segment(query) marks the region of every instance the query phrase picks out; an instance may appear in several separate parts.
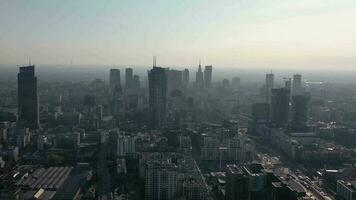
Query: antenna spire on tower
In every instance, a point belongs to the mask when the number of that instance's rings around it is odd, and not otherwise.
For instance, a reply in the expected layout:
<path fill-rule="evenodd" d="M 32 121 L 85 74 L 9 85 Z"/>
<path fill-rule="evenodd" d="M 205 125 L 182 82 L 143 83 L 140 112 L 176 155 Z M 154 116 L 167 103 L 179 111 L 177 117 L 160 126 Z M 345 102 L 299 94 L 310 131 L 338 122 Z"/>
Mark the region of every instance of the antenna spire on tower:
<path fill-rule="evenodd" d="M 31 57 L 29 57 L 29 66 L 31 66 Z"/>
<path fill-rule="evenodd" d="M 153 56 L 153 67 L 156 67 L 156 56 Z"/>

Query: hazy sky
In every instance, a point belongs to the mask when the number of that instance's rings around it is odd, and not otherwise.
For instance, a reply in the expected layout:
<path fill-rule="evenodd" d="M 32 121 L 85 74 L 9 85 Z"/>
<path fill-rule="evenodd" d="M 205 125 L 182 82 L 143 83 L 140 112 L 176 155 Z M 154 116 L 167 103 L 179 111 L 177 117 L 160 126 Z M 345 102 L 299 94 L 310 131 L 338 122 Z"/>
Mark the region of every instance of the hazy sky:
<path fill-rule="evenodd" d="M 117 0 L 37 0 L 0 0 L 0 64 L 26 64 L 29 56 L 35 64 L 69 64 L 72 59 L 74 64 L 132 65 L 150 65 L 153 55 L 157 56 L 159 65 L 189 66 L 196 65 L 200 57 L 204 64 L 212 64 L 216 67 L 260 68 L 347 69 L 356 69 L 356 0 L 208 0 L 129 0 L 125 1 Z"/>

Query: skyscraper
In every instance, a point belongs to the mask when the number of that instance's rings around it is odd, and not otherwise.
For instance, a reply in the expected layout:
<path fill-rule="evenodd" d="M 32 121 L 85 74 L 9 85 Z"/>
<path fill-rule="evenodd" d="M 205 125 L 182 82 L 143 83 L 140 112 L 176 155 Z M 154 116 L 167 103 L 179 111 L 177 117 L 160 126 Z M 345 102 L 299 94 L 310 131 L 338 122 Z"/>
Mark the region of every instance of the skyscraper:
<path fill-rule="evenodd" d="M 293 96 L 297 95 L 301 95 L 302 93 L 302 76 L 300 74 L 297 74 L 293 75 L 293 85 L 292 94 Z"/>
<path fill-rule="evenodd" d="M 116 115 L 117 115 L 120 113 L 122 105 L 122 91 L 120 74 L 120 70 L 118 69 L 110 69 L 110 75 L 109 79 L 110 85 L 110 104 L 111 114 Z"/>
<path fill-rule="evenodd" d="M 211 88 L 212 82 L 212 65 L 208 66 L 205 66 L 204 75 L 205 87 L 207 88 Z"/>
<path fill-rule="evenodd" d="M 277 89 L 272 89 L 271 92 L 272 93 L 271 100 L 271 124 L 277 127 L 282 127 L 288 123 L 289 119 L 289 104 L 290 92 L 288 89 L 284 88 L 281 88 Z"/>
<path fill-rule="evenodd" d="M 201 63 L 199 62 L 198 72 L 197 70 L 196 75 L 196 83 L 195 83 L 197 88 L 202 89 L 204 86 L 204 76 L 203 72 L 201 68 Z"/>
<path fill-rule="evenodd" d="M 149 72 L 148 70 L 149 92 L 149 104 L 151 116 L 151 124 L 152 128 L 157 129 L 159 129 L 163 127 L 165 123 L 166 112 L 167 102 L 167 69 L 159 67 L 154 66 Z"/>
<path fill-rule="evenodd" d="M 181 90 L 182 86 L 182 71 L 176 70 L 168 70 L 168 85 L 169 95 L 172 91 L 177 90 Z"/>
<path fill-rule="evenodd" d="M 121 86 L 120 71 L 119 69 L 110 69 L 110 81 L 109 79 L 110 85 L 110 90 L 111 94 L 115 94 L 113 93 L 118 92 L 121 90 Z"/>
<path fill-rule="evenodd" d="M 128 88 L 132 88 L 133 84 L 133 69 L 131 68 L 126 68 L 125 71 L 125 87 Z"/>
<path fill-rule="evenodd" d="M 223 79 L 222 83 L 222 87 L 228 89 L 226 88 L 230 88 L 230 83 L 229 79 Z"/>
<path fill-rule="evenodd" d="M 270 103 L 271 99 L 271 90 L 273 89 L 274 85 L 274 74 L 272 73 L 268 73 L 270 74 L 266 74 L 266 78 L 265 82 L 267 83 L 265 83 L 266 89 L 266 102 L 269 103 Z"/>
<path fill-rule="evenodd" d="M 308 108 L 308 104 L 310 97 L 306 95 L 296 95 L 292 97 L 292 130 L 300 132 L 307 131 L 307 124 Z"/>
<path fill-rule="evenodd" d="M 290 77 L 289 79 L 285 81 L 285 88 L 291 91 L 292 89 L 292 82 Z"/>
<path fill-rule="evenodd" d="M 232 79 L 231 86 L 235 89 L 239 89 L 240 87 L 240 78 L 238 77 L 233 77 Z"/>
<path fill-rule="evenodd" d="M 183 74 L 183 85 L 184 87 L 188 87 L 189 85 L 189 70 L 188 69 L 184 69 Z"/>
<path fill-rule="evenodd" d="M 139 75 L 134 75 L 133 78 L 133 87 L 136 88 L 140 88 L 140 79 Z"/>
<path fill-rule="evenodd" d="M 39 127 L 39 106 L 37 90 L 37 78 L 35 75 L 35 65 L 19 67 L 18 80 L 18 114 L 20 123 L 24 125 L 29 128 L 35 129 Z"/>

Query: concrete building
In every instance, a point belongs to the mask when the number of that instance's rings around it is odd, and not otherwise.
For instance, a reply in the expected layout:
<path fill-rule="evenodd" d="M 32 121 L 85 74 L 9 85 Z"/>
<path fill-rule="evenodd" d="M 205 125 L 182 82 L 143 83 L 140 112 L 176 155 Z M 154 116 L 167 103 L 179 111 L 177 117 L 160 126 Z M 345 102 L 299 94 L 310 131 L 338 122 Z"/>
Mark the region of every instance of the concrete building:
<path fill-rule="evenodd" d="M 130 136 L 126 135 L 119 135 L 117 143 L 117 156 L 126 156 L 126 154 L 133 153 L 135 153 L 135 137 Z"/>
<path fill-rule="evenodd" d="M 177 192 L 177 166 L 173 163 L 168 160 L 159 160 L 153 159 L 146 162 L 145 173 L 145 200 L 165 200 L 172 199 L 176 196 Z"/>
<path fill-rule="evenodd" d="M 126 135 L 125 133 L 121 133 L 117 131 L 111 131 L 109 134 L 109 141 L 110 149 L 109 153 L 110 157 L 114 158 L 119 157 L 123 157 L 127 155 L 127 154 L 131 154 L 136 152 L 136 146 L 135 141 L 136 143 L 136 139 L 135 137 L 130 135 Z"/>

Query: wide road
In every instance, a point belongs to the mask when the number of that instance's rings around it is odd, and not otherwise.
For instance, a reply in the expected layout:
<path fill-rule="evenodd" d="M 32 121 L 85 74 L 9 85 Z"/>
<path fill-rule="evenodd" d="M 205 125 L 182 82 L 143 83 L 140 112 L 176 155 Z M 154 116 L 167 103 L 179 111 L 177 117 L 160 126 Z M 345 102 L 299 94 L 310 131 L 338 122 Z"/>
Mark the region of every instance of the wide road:
<path fill-rule="evenodd" d="M 327 194 L 324 190 L 315 184 L 315 182 L 311 180 L 300 180 L 299 176 L 295 174 L 296 172 L 304 177 L 306 177 L 305 173 L 306 174 L 311 174 L 306 169 L 302 167 L 296 162 L 292 160 L 278 150 L 277 150 L 271 145 L 266 144 L 264 141 L 259 138 L 255 136 L 248 136 L 251 140 L 255 141 L 256 145 L 256 151 L 260 153 L 265 153 L 272 157 L 274 156 L 278 157 L 282 165 L 290 170 L 290 176 L 295 180 L 300 183 L 305 187 L 307 188 L 308 193 L 313 195 L 315 199 L 320 200 L 332 200 L 336 199 L 330 194 Z"/>

